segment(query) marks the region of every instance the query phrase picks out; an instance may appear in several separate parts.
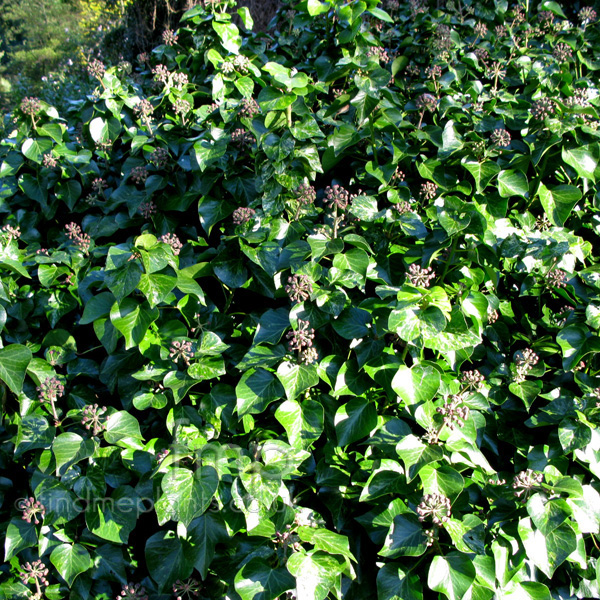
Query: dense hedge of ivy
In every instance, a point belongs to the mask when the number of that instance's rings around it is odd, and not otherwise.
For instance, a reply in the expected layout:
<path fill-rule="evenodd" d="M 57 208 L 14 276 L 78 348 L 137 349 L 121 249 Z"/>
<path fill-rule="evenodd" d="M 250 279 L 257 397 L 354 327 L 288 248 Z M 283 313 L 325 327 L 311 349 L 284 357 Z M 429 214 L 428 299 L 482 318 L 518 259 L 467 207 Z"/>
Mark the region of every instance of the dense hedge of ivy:
<path fill-rule="evenodd" d="M 309 0 L 284 6 L 269 34 L 253 35 L 250 11 L 238 9 L 243 28 L 233 24 L 227 0 L 206 2 L 188 11 L 178 32 L 165 30 L 162 44 L 133 64 L 88 65 L 99 85 L 93 95 L 73 100 L 65 114 L 31 96 L 24 99 L 0 146 L 0 374 L 2 401 L 0 436 L 0 528 L 5 539 L 0 598 L 314 600 L 329 598 L 395 600 L 541 600 L 598 597 L 600 509 L 600 270 L 594 250 L 600 248 L 598 37 L 596 10 L 588 6 L 566 15 L 558 2 L 425 1 Z"/>

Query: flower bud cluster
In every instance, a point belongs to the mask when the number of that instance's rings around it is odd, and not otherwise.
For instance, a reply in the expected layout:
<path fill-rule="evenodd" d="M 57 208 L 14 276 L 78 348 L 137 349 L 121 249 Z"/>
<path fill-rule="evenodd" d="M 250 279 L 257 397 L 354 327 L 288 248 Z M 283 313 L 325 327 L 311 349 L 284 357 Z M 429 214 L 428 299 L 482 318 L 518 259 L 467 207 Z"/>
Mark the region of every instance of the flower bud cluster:
<path fill-rule="evenodd" d="M 134 106 L 134 111 L 137 115 L 139 117 L 146 119 L 152 115 L 154 111 L 154 107 L 148 99 L 142 99 Z"/>
<path fill-rule="evenodd" d="M 511 143 L 511 137 L 510 133 L 503 128 L 496 128 L 492 133 L 490 137 L 491 142 L 496 145 L 500 147 L 508 147 Z"/>
<path fill-rule="evenodd" d="M 308 183 L 304 182 L 298 186 L 299 187 L 294 190 L 294 194 L 302 206 L 306 206 L 314 203 L 316 199 L 316 191 L 314 187 Z"/>
<path fill-rule="evenodd" d="M 567 276 L 566 272 L 560 269 L 551 269 L 546 275 L 545 279 L 547 288 L 563 288 L 567 286 Z"/>
<path fill-rule="evenodd" d="M 392 185 L 396 185 L 402 182 L 404 182 L 405 178 L 405 173 L 397 167 L 392 176 L 390 182 Z"/>
<path fill-rule="evenodd" d="M 534 102 L 531 108 L 531 113 L 534 118 L 538 120 L 542 120 L 547 117 L 554 115 L 556 111 L 556 107 L 554 101 L 548 97 L 544 97 L 539 99 Z"/>
<path fill-rule="evenodd" d="M 560 62 L 566 62 L 571 59 L 573 55 L 571 47 L 564 43 L 558 43 L 555 47 L 553 51 L 553 56 Z"/>
<path fill-rule="evenodd" d="M 85 406 L 82 411 L 82 417 L 81 422 L 87 430 L 92 430 L 92 435 L 97 436 L 101 431 L 105 429 L 106 424 L 103 416 L 107 409 L 105 406 L 101 407 L 97 404 Z"/>
<path fill-rule="evenodd" d="M 428 78 L 432 80 L 436 81 L 441 77 L 442 73 L 442 67 L 439 65 L 433 65 L 427 68 L 426 68 L 425 72 Z"/>
<path fill-rule="evenodd" d="M 298 330 L 293 330 L 287 333 L 286 338 L 289 340 L 288 347 L 290 351 L 296 350 L 301 351 L 305 348 L 310 348 L 313 344 L 313 340 L 315 336 L 315 330 L 310 327 L 309 321 L 298 319 Z"/>
<path fill-rule="evenodd" d="M 21 501 L 20 508 L 23 512 L 22 519 L 29 523 L 34 522 L 36 525 L 43 521 L 46 511 L 44 505 L 40 501 L 36 501 L 33 497 Z"/>
<path fill-rule="evenodd" d="M 537 16 L 538 21 L 543 29 L 548 30 L 552 28 L 554 19 L 554 14 L 550 11 L 540 11 Z"/>
<path fill-rule="evenodd" d="M 165 84 L 169 81 L 170 72 L 167 66 L 162 64 L 159 64 L 152 69 L 153 77 L 154 81 Z"/>
<path fill-rule="evenodd" d="M 424 495 L 421 502 L 417 507 L 416 511 L 419 515 L 419 520 L 422 522 L 429 518 L 432 520 L 433 524 L 439 527 L 441 525 L 449 520 L 451 516 L 451 506 L 450 499 L 440 494 L 435 493 Z"/>
<path fill-rule="evenodd" d="M 578 18 L 580 22 L 584 25 L 596 21 L 597 17 L 596 11 L 590 6 L 582 7 L 578 14 Z"/>
<path fill-rule="evenodd" d="M 407 279 L 410 284 L 419 287 L 428 288 L 435 277 L 435 273 L 431 267 L 422 268 L 414 262 L 409 268 L 409 271 L 407 275 Z"/>
<path fill-rule="evenodd" d="M 88 234 L 84 233 L 78 225 L 72 222 L 65 226 L 67 236 L 84 254 L 88 254 L 91 243 L 91 238 Z"/>
<path fill-rule="evenodd" d="M 103 191 L 108 185 L 102 178 L 95 178 L 92 182 L 91 186 L 93 191 L 98 194 L 101 194 Z"/>
<path fill-rule="evenodd" d="M 303 302 L 309 298 L 313 291 L 312 283 L 307 275 L 300 274 L 291 276 L 288 279 L 288 285 L 285 286 L 285 290 L 292 302 Z"/>
<path fill-rule="evenodd" d="M 515 382 L 523 382 L 531 369 L 539 362 L 539 356 L 531 349 L 527 348 L 527 349 L 520 351 L 515 354 L 516 374 Z"/>
<path fill-rule="evenodd" d="M 138 210 L 141 214 L 144 219 L 149 220 L 153 214 L 157 213 L 157 208 L 153 201 L 146 201 L 139 204 Z"/>
<path fill-rule="evenodd" d="M 162 36 L 163 43 L 168 46 L 173 46 L 177 43 L 178 35 L 169 28 L 168 28 L 163 31 Z"/>
<path fill-rule="evenodd" d="M 35 115 L 41 110 L 41 102 L 38 98 L 34 97 L 25 97 L 20 104 L 20 110 L 25 114 L 33 117 Z"/>
<path fill-rule="evenodd" d="M 252 134 L 248 132 L 241 128 L 237 128 L 232 132 L 231 137 L 232 142 L 239 148 L 244 148 L 244 147 L 252 144 L 253 140 Z"/>
<path fill-rule="evenodd" d="M 156 459 L 158 463 L 160 463 L 169 455 L 170 451 L 168 448 L 165 448 L 156 453 Z"/>
<path fill-rule="evenodd" d="M 172 80 L 173 84 L 177 89 L 182 90 L 189 82 L 187 74 L 180 72 L 173 72 L 172 75 Z"/>
<path fill-rule="evenodd" d="M 297 551 L 301 548 L 299 536 L 292 531 L 290 526 L 288 523 L 284 532 L 276 531 L 274 543 L 278 546 L 282 547 L 285 551 L 289 547 L 291 547 L 293 551 Z"/>
<path fill-rule="evenodd" d="M 23 567 L 23 571 L 20 572 L 19 576 L 24 585 L 26 585 L 33 579 L 39 591 L 41 585 L 46 587 L 50 584 L 47 579 L 49 571 L 42 561 L 38 559 L 32 562 L 27 562 Z"/>
<path fill-rule="evenodd" d="M 192 107 L 190 102 L 182 98 L 178 98 L 173 104 L 174 112 L 178 115 L 187 115 L 191 111 Z"/>
<path fill-rule="evenodd" d="M 56 167 L 58 163 L 57 159 L 53 156 L 51 152 L 44 154 L 42 161 L 43 166 L 46 168 L 54 168 Z"/>
<path fill-rule="evenodd" d="M 477 370 L 470 370 L 462 373 L 461 378 L 462 383 L 466 384 L 466 390 L 480 391 L 484 386 L 485 377 Z"/>
<path fill-rule="evenodd" d="M 437 195 L 438 191 L 438 186 L 433 182 L 429 181 L 421 184 L 420 189 L 419 195 L 426 200 L 430 200 L 434 199 Z"/>
<path fill-rule="evenodd" d="M 418 109 L 424 112 L 427 111 L 432 112 L 436 110 L 437 106 L 437 100 L 433 94 L 425 93 L 420 95 L 417 99 L 415 103 L 417 108 Z"/>
<path fill-rule="evenodd" d="M 254 216 L 256 212 L 254 209 L 247 207 L 239 207 L 234 210 L 232 217 L 233 223 L 236 225 L 241 225 L 250 221 Z"/>
<path fill-rule="evenodd" d="M 144 184 L 148 176 L 148 173 L 145 165 L 133 167 L 130 173 L 131 179 L 137 184 Z"/>
<path fill-rule="evenodd" d="M 122 586 L 122 590 L 118 596 L 117 596 L 116 600 L 148 600 L 145 588 L 138 583 L 134 584 L 132 583 L 128 583 Z"/>
<path fill-rule="evenodd" d="M 317 349 L 313 347 L 302 349 L 299 354 L 300 362 L 306 364 L 312 364 L 318 361 L 319 356 Z"/>
<path fill-rule="evenodd" d="M 390 57 L 386 50 L 383 48 L 375 46 L 371 46 L 367 52 L 367 57 L 374 58 L 379 61 L 385 64 L 389 63 Z"/>
<path fill-rule="evenodd" d="M 543 474 L 534 472 L 532 469 L 526 469 L 515 476 L 513 482 L 512 486 L 515 491 L 514 494 L 518 497 L 524 494 L 525 498 L 529 496 L 533 489 L 541 484 L 543 480 Z"/>
<path fill-rule="evenodd" d="M 474 30 L 476 37 L 483 38 L 486 36 L 488 29 L 484 22 L 478 22 L 475 27 Z"/>
<path fill-rule="evenodd" d="M 53 403 L 60 397 L 64 395 L 64 385 L 55 377 L 50 377 L 43 381 L 36 389 L 39 401 L 43 403 L 46 402 Z"/>
<path fill-rule="evenodd" d="M 176 364 L 180 359 L 184 362 L 186 366 L 189 366 L 194 354 L 192 342 L 184 340 L 180 341 L 173 341 L 170 346 L 169 357 Z"/>
<path fill-rule="evenodd" d="M 437 412 L 443 416 L 443 424 L 453 431 L 456 427 L 460 428 L 464 426 L 466 419 L 468 419 L 469 411 L 468 407 L 463 404 L 464 400 L 462 394 L 457 394 L 445 399 L 443 406 L 437 408 Z"/>
<path fill-rule="evenodd" d="M 394 205 L 394 207 L 399 214 L 402 215 L 406 214 L 413 211 L 412 207 L 410 203 L 406 201 L 402 201 Z"/>
<path fill-rule="evenodd" d="M 90 76 L 101 80 L 105 73 L 106 69 L 105 65 L 100 60 L 96 59 L 92 59 L 87 66 L 87 71 Z"/>
<path fill-rule="evenodd" d="M 173 593 L 176 597 L 176 600 L 189 600 L 194 597 L 199 597 L 202 586 L 196 579 L 191 578 L 186 581 L 176 580 L 172 587 Z"/>
<path fill-rule="evenodd" d="M 168 164 L 169 156 L 169 152 L 164 148 L 158 147 L 160 148 L 155 149 L 150 156 L 149 161 L 157 168 L 164 168 Z"/>
<path fill-rule="evenodd" d="M 241 103 L 240 113 L 240 117 L 245 118 L 252 118 L 261 111 L 258 104 L 253 98 L 244 98 Z"/>
<path fill-rule="evenodd" d="M 176 257 L 180 252 L 183 246 L 180 240 L 177 235 L 170 233 L 162 235 L 159 239 L 159 241 L 169 245 L 172 249 L 173 253 Z"/>
<path fill-rule="evenodd" d="M 18 239 L 21 235 L 21 231 L 19 226 L 14 227 L 9 224 L 6 225 L 1 228 L 0 234 L 2 238 L 7 240 L 8 243 L 14 239 Z"/>
<path fill-rule="evenodd" d="M 330 207 L 337 207 L 338 209 L 343 210 L 347 207 L 350 199 L 350 195 L 348 191 L 337 183 L 332 186 L 327 186 L 325 190 L 325 202 L 329 204 Z"/>

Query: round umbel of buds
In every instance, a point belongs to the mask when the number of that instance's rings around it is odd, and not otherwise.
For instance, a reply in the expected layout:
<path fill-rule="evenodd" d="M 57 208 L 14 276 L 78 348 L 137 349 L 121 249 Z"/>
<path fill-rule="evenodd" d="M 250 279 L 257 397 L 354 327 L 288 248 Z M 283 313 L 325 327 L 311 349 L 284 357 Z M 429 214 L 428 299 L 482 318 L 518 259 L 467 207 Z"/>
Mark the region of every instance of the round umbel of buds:
<path fill-rule="evenodd" d="M 177 580 L 173 585 L 173 593 L 176 597 L 175 600 L 190 600 L 200 595 L 201 583 L 195 579 L 191 578 L 185 581 Z"/>
<path fill-rule="evenodd" d="M 316 191 L 314 187 L 308 183 L 304 182 L 297 187 L 294 191 L 294 195 L 302 206 L 307 206 L 315 203 L 316 197 Z"/>
<path fill-rule="evenodd" d="M 168 46 L 174 46 L 177 42 L 178 37 L 176 33 L 174 32 L 169 28 L 168 28 L 163 31 L 162 35 L 163 43 Z"/>
<path fill-rule="evenodd" d="M 445 426 L 452 430 L 456 427 L 461 428 L 464 424 L 469 414 L 469 408 L 463 404 L 463 396 L 460 394 L 456 394 L 444 400 L 443 406 L 437 408 L 437 412 L 443 416 L 443 421 Z"/>
<path fill-rule="evenodd" d="M 190 361 L 194 354 L 192 342 L 184 340 L 182 341 L 173 341 L 170 347 L 169 358 L 176 364 L 180 359 L 184 362 L 186 366 L 190 366 Z"/>
<path fill-rule="evenodd" d="M 332 186 L 327 186 L 325 190 L 325 202 L 331 207 L 336 207 L 341 210 L 344 210 L 347 206 L 350 199 L 350 195 L 348 191 L 337 183 Z"/>
<path fill-rule="evenodd" d="M 144 219 L 149 220 L 153 214 L 157 213 L 157 208 L 153 201 L 146 201 L 139 204 L 138 210 Z"/>
<path fill-rule="evenodd" d="M 431 267 L 422 268 L 414 262 L 409 268 L 407 276 L 407 281 L 413 286 L 428 288 L 430 285 L 432 280 L 437 276 Z"/>
<path fill-rule="evenodd" d="M 546 282 L 546 286 L 549 288 L 563 288 L 567 286 L 567 276 L 566 272 L 560 269 L 551 269 L 547 274 L 545 278 Z"/>
<path fill-rule="evenodd" d="M 104 76 L 106 69 L 105 65 L 101 61 L 97 59 L 92 59 L 87 66 L 87 71 L 90 76 L 94 78 L 100 79 Z"/>
<path fill-rule="evenodd" d="M 162 235 L 159 239 L 159 241 L 168 244 L 171 248 L 175 256 L 179 255 L 180 252 L 183 246 L 177 235 L 170 233 Z"/>
<path fill-rule="evenodd" d="M 415 103 L 417 108 L 422 111 L 426 111 L 433 112 L 437 107 L 437 99 L 433 95 L 428 93 L 424 93 L 418 97 Z"/>
<path fill-rule="evenodd" d="M 437 197 L 438 187 L 434 182 L 429 181 L 421 184 L 419 195 L 426 200 L 431 200 Z"/>
<path fill-rule="evenodd" d="M 247 207 L 240 207 L 233 211 L 232 220 L 235 225 L 241 225 L 248 222 L 255 216 L 256 212 L 254 209 Z"/>
<path fill-rule="evenodd" d="M 41 102 L 38 98 L 32 97 L 25 97 L 20 104 L 20 108 L 21 112 L 32 117 L 36 115 L 41 109 Z"/>
<path fill-rule="evenodd" d="M 313 291 L 312 284 L 308 276 L 303 274 L 299 274 L 288 277 L 288 285 L 285 286 L 285 290 L 292 302 L 302 302 L 310 298 Z"/>
<path fill-rule="evenodd" d="M 539 356 L 532 350 L 528 348 L 515 353 L 516 375 L 515 382 L 523 382 L 531 369 L 539 362 Z"/>
<path fill-rule="evenodd" d="M 451 516 L 451 506 L 450 499 L 440 494 L 435 493 L 423 495 L 421 503 L 417 507 L 416 511 L 419 516 L 419 520 L 422 521 L 429 519 L 438 527 L 449 520 Z"/>
<path fill-rule="evenodd" d="M 148 176 L 147 168 L 143 165 L 134 167 L 131 171 L 130 174 L 131 179 L 137 184 L 144 184 Z"/>
<path fill-rule="evenodd" d="M 150 117 L 154 111 L 154 107 L 148 99 L 141 99 L 134 107 L 134 111 L 139 117 L 146 118 Z"/>
<path fill-rule="evenodd" d="M 553 51 L 553 56 L 560 62 L 568 62 L 573 56 L 571 47 L 564 43 L 558 43 L 555 47 Z"/>
<path fill-rule="evenodd" d="M 554 115 L 556 111 L 556 107 L 555 102 L 551 99 L 547 97 L 544 97 L 539 99 L 534 102 L 531 108 L 531 113 L 534 118 L 538 120 L 542 120 L 547 117 Z"/>
<path fill-rule="evenodd" d="M 310 327 L 310 322 L 298 319 L 298 329 L 288 332 L 286 336 L 289 341 L 288 346 L 290 351 L 296 350 L 300 351 L 305 348 L 310 348 L 313 344 L 313 340 L 315 336 L 315 330 Z"/>
<path fill-rule="evenodd" d="M 46 379 L 36 388 L 40 402 L 54 402 L 59 397 L 64 396 L 64 385 L 55 377 L 51 377 Z"/>
<path fill-rule="evenodd" d="M 0 232 L 0 236 L 2 239 L 6 239 L 9 243 L 13 240 L 19 239 L 21 235 L 21 231 L 19 226 L 13 227 L 10 223 L 1 228 Z"/>
<path fill-rule="evenodd" d="M 526 499 L 535 488 L 541 484 L 543 480 L 543 474 L 536 472 L 531 469 L 527 469 L 517 474 L 514 478 L 512 486 L 515 491 L 515 496 L 519 497 L 523 494 Z"/>
<path fill-rule="evenodd" d="M 163 168 L 168 164 L 169 158 L 169 152 L 164 148 L 159 147 L 154 150 L 150 156 L 149 161 L 152 164 L 158 169 Z"/>
<path fill-rule="evenodd" d="M 23 565 L 23 569 L 19 574 L 19 576 L 24 585 L 28 584 L 33 580 L 36 586 L 37 596 L 37 600 L 41 600 L 43 596 L 41 586 L 46 587 L 50 584 L 47 579 L 49 572 L 42 561 L 38 559 L 32 562 L 28 562 Z"/>
<path fill-rule="evenodd" d="M 241 103 L 241 106 L 239 114 L 241 118 L 252 118 L 260 112 L 259 104 L 252 98 L 244 98 Z"/>
<path fill-rule="evenodd" d="M 44 505 L 40 501 L 36 501 L 32 496 L 20 502 L 19 508 L 23 511 L 22 519 L 29 523 L 35 523 L 36 525 L 42 522 L 46 512 Z"/>
<path fill-rule="evenodd" d="M 596 21 L 597 17 L 596 11 L 590 6 L 582 7 L 578 14 L 578 18 L 581 23 L 585 26 L 589 23 Z"/>
<path fill-rule="evenodd" d="M 461 378 L 461 382 L 466 385 L 466 390 L 471 390 L 478 391 L 483 388 L 485 379 L 483 375 L 477 370 L 470 370 L 462 373 Z"/>
<path fill-rule="evenodd" d="M 179 98 L 174 102 L 173 107 L 176 114 L 185 116 L 190 112 L 192 107 L 190 102 L 184 99 Z"/>
<path fill-rule="evenodd" d="M 82 417 L 81 422 L 87 430 L 92 430 L 92 435 L 97 436 L 101 431 L 105 429 L 106 425 L 103 415 L 106 413 L 107 409 L 105 406 L 101 407 L 97 404 L 85 406 L 82 411 Z"/>
<path fill-rule="evenodd" d="M 122 590 L 115 600 L 148 600 L 145 588 L 138 583 L 134 584 L 132 583 L 128 583 L 122 586 Z"/>
<path fill-rule="evenodd" d="M 315 347 L 309 347 L 311 348 L 306 348 L 300 351 L 299 356 L 300 362 L 304 364 L 313 364 L 317 362 L 319 357 L 318 352 Z"/>
<path fill-rule="evenodd" d="M 53 156 L 51 152 L 44 154 L 42 163 L 45 168 L 54 168 L 56 167 L 58 163 L 57 159 Z"/>
<path fill-rule="evenodd" d="M 506 147 L 510 146 L 511 142 L 511 137 L 510 133 L 503 128 L 496 128 L 492 133 L 490 137 L 491 142 L 495 145 L 502 147 Z"/>

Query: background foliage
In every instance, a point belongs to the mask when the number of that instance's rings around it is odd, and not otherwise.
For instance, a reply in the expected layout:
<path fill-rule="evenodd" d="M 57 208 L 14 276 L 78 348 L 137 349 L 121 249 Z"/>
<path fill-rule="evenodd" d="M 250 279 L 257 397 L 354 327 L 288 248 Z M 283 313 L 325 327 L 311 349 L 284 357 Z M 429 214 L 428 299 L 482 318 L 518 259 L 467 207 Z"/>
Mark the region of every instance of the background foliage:
<path fill-rule="evenodd" d="M 0 433 L 0 526 L 5 537 L 0 598 L 199 598 L 256 600 L 378 597 L 384 600 L 598 597 L 600 339 L 598 247 L 598 28 L 593 7 L 566 14 L 558 3 L 454 2 L 437 9 L 422 2 L 308 0 L 282 9 L 271 33 L 253 34 L 251 12 L 241 7 L 234 25 L 228 2 L 195 6 L 183 16 L 179 31 L 166 30 L 154 51 L 109 68 L 96 59 L 87 65 L 96 90 L 73 100 L 63 112 L 31 95 L 23 99 L 0 149 L 0 298 L 2 414 Z"/>

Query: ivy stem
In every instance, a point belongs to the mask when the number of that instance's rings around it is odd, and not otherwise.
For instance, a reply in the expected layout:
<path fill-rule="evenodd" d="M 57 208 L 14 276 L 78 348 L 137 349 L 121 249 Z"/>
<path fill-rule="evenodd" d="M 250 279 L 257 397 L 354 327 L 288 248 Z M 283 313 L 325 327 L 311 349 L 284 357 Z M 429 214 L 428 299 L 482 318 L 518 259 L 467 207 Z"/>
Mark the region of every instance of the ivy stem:
<path fill-rule="evenodd" d="M 403 352 L 401 356 L 401 361 L 403 361 L 404 362 L 408 353 L 409 347 L 409 343 L 407 342 L 404 348 Z"/>
<path fill-rule="evenodd" d="M 371 138 L 373 154 L 373 158 L 376 166 L 378 166 L 378 157 L 375 138 L 375 134 L 373 125 L 371 121 L 369 121 L 369 123 Z"/>
<path fill-rule="evenodd" d="M 288 127 L 292 127 L 292 107 L 290 104 L 286 109 L 286 111 Z"/>
<path fill-rule="evenodd" d="M 440 283 L 443 283 L 444 279 L 448 272 L 449 267 L 454 257 L 456 250 L 457 242 L 458 238 L 455 236 L 453 239 L 451 248 L 450 253 L 446 262 L 444 266 L 444 269 L 440 278 Z"/>
<path fill-rule="evenodd" d="M 338 227 L 338 223 L 337 206 L 338 205 L 334 204 L 334 209 L 333 230 L 333 239 L 337 239 Z"/>

